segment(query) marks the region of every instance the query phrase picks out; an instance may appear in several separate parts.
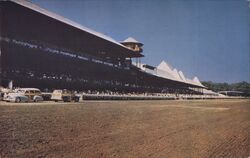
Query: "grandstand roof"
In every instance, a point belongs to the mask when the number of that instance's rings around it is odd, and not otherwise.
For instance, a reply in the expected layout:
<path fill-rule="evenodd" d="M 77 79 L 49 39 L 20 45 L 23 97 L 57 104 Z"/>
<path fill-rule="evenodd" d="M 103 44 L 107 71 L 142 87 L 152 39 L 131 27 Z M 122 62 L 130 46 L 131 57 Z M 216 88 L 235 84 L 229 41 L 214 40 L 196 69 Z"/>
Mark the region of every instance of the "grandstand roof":
<path fill-rule="evenodd" d="M 13 36 L 20 34 L 22 38 L 31 40 L 42 40 L 52 45 L 53 44 L 59 47 L 65 47 L 68 49 L 73 49 L 76 51 L 84 51 L 91 54 L 103 57 L 107 56 L 112 57 L 142 57 L 143 55 L 139 53 L 136 53 L 121 44 L 110 37 L 103 34 L 90 29 L 75 22 L 56 14 L 46 10 L 30 2 L 23 0 L 12 0 L 0 2 L 9 6 L 6 16 L 9 16 L 12 20 L 16 20 L 20 25 L 19 27 L 12 28 L 8 25 L 6 30 L 12 30 L 8 32 Z"/>
<path fill-rule="evenodd" d="M 173 74 L 178 81 L 181 81 L 181 78 L 179 74 L 177 69 L 174 69 L 173 72 Z"/>
<path fill-rule="evenodd" d="M 180 71 L 178 72 L 180 77 L 182 81 L 186 82 L 186 79 L 182 71 Z"/>
<path fill-rule="evenodd" d="M 195 76 L 193 79 L 193 82 L 198 85 L 201 86 L 203 86 L 199 80 L 198 77 Z"/>
<path fill-rule="evenodd" d="M 168 72 L 171 73 L 172 71 L 171 67 L 167 62 L 163 61 L 157 66 L 157 69 L 160 69 Z"/>
<path fill-rule="evenodd" d="M 159 76 L 173 80 L 177 80 L 176 79 L 171 68 L 169 64 L 164 61 L 162 61 L 157 67 L 157 75 Z"/>
<path fill-rule="evenodd" d="M 144 45 L 140 42 L 139 42 L 132 37 L 128 37 L 128 38 L 121 42 L 122 44 L 127 43 L 135 43 L 139 45 L 139 46 L 143 46 Z"/>
<path fill-rule="evenodd" d="M 173 69 L 173 71 L 171 67 L 167 62 L 163 61 L 150 73 L 153 75 L 167 79 L 173 81 L 187 85 L 191 86 L 192 87 L 201 87 L 205 88 L 206 87 L 202 85 L 197 77 L 196 76 L 193 80 L 185 77 L 182 71 L 178 71 L 177 69 Z M 146 66 L 143 67 L 147 68 Z M 135 64 L 134 64 L 135 66 L 137 65 Z M 152 65 L 151 67 L 153 67 Z"/>

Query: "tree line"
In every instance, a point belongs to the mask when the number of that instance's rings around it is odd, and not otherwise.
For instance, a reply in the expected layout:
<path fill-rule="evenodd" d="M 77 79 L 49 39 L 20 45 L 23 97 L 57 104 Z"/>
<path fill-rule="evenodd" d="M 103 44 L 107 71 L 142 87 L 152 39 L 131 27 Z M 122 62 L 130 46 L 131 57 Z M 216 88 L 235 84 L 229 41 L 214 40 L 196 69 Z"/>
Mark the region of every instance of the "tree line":
<path fill-rule="evenodd" d="M 230 83 L 217 83 L 210 81 L 205 81 L 201 83 L 203 84 L 203 85 L 207 87 L 207 88 L 216 92 L 221 91 L 240 91 L 246 93 L 246 94 L 250 94 L 250 83 L 244 81 L 242 82 L 234 83 L 228 84 Z"/>

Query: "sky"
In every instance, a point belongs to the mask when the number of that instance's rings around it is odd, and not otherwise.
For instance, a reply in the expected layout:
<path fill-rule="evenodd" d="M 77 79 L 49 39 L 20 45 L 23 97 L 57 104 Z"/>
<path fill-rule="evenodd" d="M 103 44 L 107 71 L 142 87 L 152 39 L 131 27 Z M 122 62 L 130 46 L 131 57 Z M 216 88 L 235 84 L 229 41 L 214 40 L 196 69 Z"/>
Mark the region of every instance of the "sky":
<path fill-rule="evenodd" d="M 249 9 L 247 0 L 29 0 L 41 7 L 65 17 L 89 28 L 109 36 L 118 41 L 123 41 L 128 37 L 132 37 L 144 44 L 143 50 L 144 57 L 141 62 L 156 66 L 163 60 L 170 64 L 174 68 L 183 71 L 185 76 L 191 78 L 197 76 L 202 81 L 225 82 L 233 83 L 243 81 L 250 82 L 250 55 L 249 51 L 250 19 Z"/>

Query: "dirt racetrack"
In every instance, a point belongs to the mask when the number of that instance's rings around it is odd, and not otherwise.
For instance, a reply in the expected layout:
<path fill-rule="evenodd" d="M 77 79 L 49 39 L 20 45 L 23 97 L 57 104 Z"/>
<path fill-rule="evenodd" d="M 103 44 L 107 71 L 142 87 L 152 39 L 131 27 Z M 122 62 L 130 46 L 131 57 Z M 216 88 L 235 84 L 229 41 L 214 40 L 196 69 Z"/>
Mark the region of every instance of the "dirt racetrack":
<path fill-rule="evenodd" d="M 11 157 L 73 157 L 122 157 L 126 158 L 131 157 L 160 157 L 164 158 L 169 157 L 209 157 L 213 158 L 218 157 L 246 158 L 250 156 L 250 100 L 238 100 L 208 100 L 186 101 L 88 101 L 81 103 L 24 103 L 20 104 L 0 102 L 0 158 Z"/>

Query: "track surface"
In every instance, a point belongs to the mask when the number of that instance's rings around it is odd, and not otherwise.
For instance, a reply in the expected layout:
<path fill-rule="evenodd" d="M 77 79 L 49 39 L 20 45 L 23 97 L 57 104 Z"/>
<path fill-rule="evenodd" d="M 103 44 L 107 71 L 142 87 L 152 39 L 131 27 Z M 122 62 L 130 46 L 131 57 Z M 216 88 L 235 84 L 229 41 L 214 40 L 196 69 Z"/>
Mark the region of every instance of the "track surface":
<path fill-rule="evenodd" d="M 148 157 L 209 157 L 213 158 L 218 157 L 230 157 L 247 158 L 250 154 L 250 100 L 202 100 L 198 101 L 93 101 L 89 101 L 81 103 L 70 103 L 66 104 L 60 103 L 26 103 L 20 104 L 0 102 L 0 157 L 72 157 L 139 157 L 143 158 Z"/>

